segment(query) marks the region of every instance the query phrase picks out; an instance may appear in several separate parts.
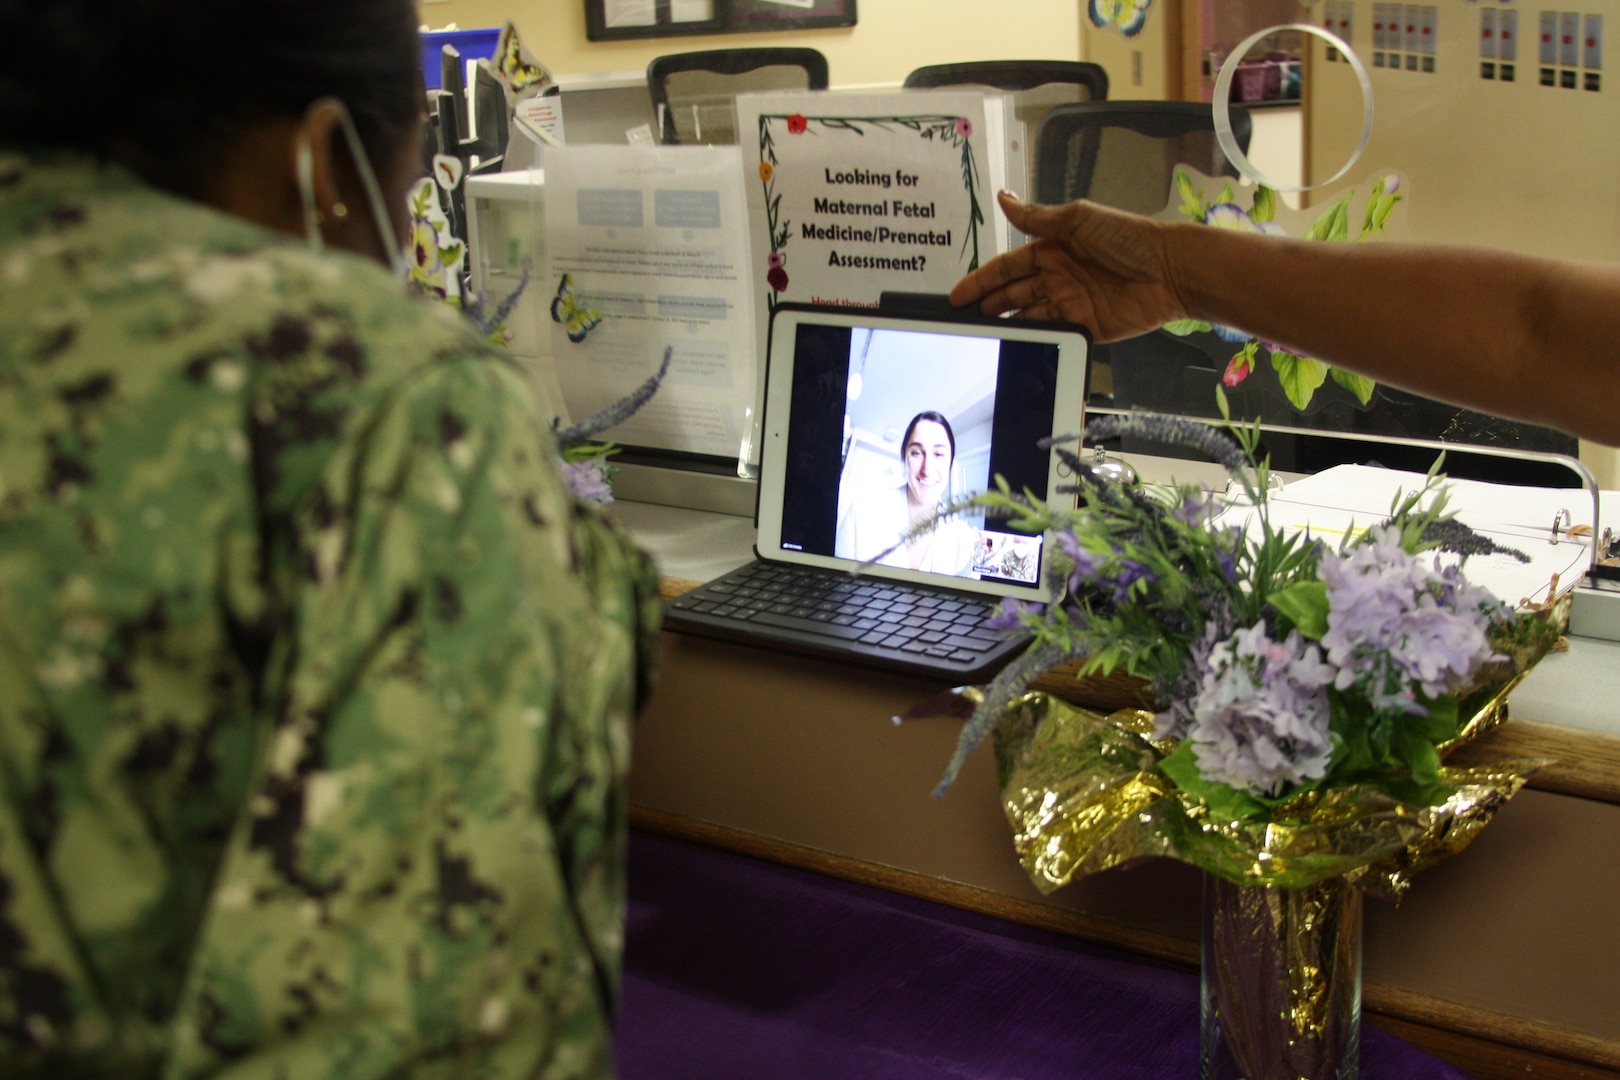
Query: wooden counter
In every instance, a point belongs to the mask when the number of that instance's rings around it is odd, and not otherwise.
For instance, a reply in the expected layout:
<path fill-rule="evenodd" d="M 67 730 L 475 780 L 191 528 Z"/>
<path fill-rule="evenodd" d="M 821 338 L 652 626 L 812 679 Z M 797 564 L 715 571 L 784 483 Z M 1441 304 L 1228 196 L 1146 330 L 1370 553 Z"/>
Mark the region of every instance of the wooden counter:
<path fill-rule="evenodd" d="M 1200 885 L 1199 872 L 1171 860 L 1153 860 L 1086 878 L 1043 898 L 1015 859 L 987 748 L 976 753 L 944 800 L 929 795 L 955 744 L 957 723 L 942 719 L 894 724 L 890 718 L 944 688 L 930 681 L 666 632 L 660 686 L 639 728 L 631 792 L 635 825 L 1195 965 Z M 1479 1076 L 1620 1077 L 1620 736 L 1543 722 L 1560 697 L 1546 678 L 1531 699 L 1538 721 L 1511 720 L 1468 753 L 1556 757 L 1465 852 L 1422 874 L 1401 906 L 1368 900 L 1365 960 L 1368 1019 Z M 692 584 L 670 579 L 668 595 Z"/>

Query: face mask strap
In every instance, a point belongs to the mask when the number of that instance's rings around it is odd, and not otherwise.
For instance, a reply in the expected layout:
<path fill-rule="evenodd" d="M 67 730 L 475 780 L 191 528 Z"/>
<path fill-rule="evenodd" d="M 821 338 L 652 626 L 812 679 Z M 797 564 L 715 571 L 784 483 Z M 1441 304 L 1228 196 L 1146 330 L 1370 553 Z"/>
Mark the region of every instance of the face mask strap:
<path fill-rule="evenodd" d="M 401 278 L 406 276 L 408 268 L 378 180 L 356 126 L 346 105 L 339 98 L 327 97 L 318 100 L 310 106 L 310 112 L 329 106 L 335 109 L 371 214 L 379 243 L 391 270 Z M 313 234 L 319 236 L 319 214 L 314 209 L 312 156 L 308 164 L 309 180 L 305 187 L 306 156 L 311 155 L 306 141 L 300 143 L 299 180 L 301 193 L 305 193 L 305 213 Z M 319 249 L 312 240 L 312 248 Z"/>
<path fill-rule="evenodd" d="M 311 251 L 318 253 L 325 251 L 324 237 L 321 232 L 322 217 L 315 201 L 313 154 L 307 133 L 301 133 L 297 145 L 295 170 L 306 228 L 306 241 Z"/>

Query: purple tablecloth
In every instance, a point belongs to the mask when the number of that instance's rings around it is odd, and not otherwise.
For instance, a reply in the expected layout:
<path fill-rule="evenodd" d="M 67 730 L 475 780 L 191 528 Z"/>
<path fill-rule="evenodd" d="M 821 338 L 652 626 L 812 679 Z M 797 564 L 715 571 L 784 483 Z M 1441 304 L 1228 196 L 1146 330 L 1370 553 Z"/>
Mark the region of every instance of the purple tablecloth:
<path fill-rule="evenodd" d="M 636 834 L 631 844 L 625 984 L 616 1040 L 622 1080 L 902 1080 L 1188 1078 L 1198 1075 L 1198 976 L 1132 955 L 906 896 L 664 838 Z M 1385 1033 L 1364 1026 L 1361 1073 L 1366 1080 L 1466 1080 L 1465 1074 Z"/>

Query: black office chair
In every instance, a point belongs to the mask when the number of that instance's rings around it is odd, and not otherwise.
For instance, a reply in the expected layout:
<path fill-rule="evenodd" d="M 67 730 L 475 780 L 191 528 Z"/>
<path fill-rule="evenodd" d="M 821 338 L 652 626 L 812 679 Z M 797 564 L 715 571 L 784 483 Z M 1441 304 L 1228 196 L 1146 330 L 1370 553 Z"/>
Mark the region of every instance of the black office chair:
<path fill-rule="evenodd" d="M 813 48 L 782 47 L 725 49 L 665 55 L 654 59 L 648 66 L 647 79 L 655 115 L 661 119 L 661 140 L 666 144 L 700 145 L 737 143 L 734 96 L 745 91 L 827 89 L 829 82 L 827 59 Z"/>
<path fill-rule="evenodd" d="M 1016 118 L 1026 124 L 1029 137 L 1034 138 L 1047 113 L 1057 105 L 1106 100 L 1109 85 L 1107 73 L 1100 65 L 1088 62 L 1045 60 L 1009 60 L 930 65 L 913 70 L 905 79 L 904 88 L 933 88 L 959 86 L 981 87 L 1013 93 Z"/>
<path fill-rule="evenodd" d="M 1155 214 L 1167 207 L 1177 164 L 1189 165 L 1208 175 L 1239 175 L 1217 144 L 1212 105 L 1192 102 L 1108 101 L 1057 106 L 1050 111 L 1037 133 L 1035 198 L 1042 203 L 1062 203 L 1079 197 L 1138 213 Z M 1229 112 L 1238 146 L 1247 154 L 1253 125 L 1247 110 L 1234 107 Z"/>

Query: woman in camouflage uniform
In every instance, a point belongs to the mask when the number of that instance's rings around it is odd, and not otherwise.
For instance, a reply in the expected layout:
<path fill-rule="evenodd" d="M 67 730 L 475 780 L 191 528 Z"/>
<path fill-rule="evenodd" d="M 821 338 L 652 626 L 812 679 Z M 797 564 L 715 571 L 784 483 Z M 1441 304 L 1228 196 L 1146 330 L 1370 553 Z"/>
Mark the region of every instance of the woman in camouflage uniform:
<path fill-rule="evenodd" d="M 622 938 L 625 781 L 633 713 L 643 693 L 657 617 L 650 563 L 570 498 L 558 476 L 548 419 L 522 375 L 443 306 L 412 300 L 381 267 L 399 225 L 373 216 L 361 180 L 374 162 L 387 206 L 401 208 L 418 147 L 417 37 L 409 1 L 0 0 L 0 367 L 0 1072 L 8 1076 L 564 1077 L 611 1074 L 610 1029 Z M 345 104 L 364 150 L 344 137 Z M 311 229 L 334 254 L 311 253 Z"/>

